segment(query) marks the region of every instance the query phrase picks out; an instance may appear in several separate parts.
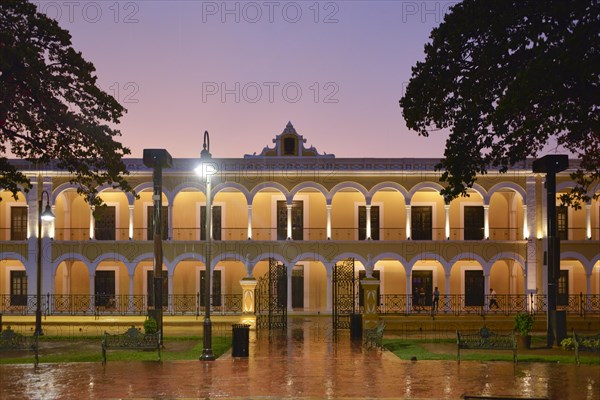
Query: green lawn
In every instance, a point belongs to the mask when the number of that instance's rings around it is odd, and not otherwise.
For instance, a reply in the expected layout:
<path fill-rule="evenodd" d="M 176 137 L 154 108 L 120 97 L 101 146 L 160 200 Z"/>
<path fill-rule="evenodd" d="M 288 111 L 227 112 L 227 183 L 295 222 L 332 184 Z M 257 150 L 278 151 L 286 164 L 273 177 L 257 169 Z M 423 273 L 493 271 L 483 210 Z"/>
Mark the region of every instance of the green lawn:
<path fill-rule="evenodd" d="M 419 360 L 457 360 L 456 340 L 452 339 L 439 339 L 435 340 L 427 339 L 413 339 L 409 340 L 399 339 L 384 339 L 383 344 L 386 349 L 390 351 L 402 360 L 411 360 L 412 356 Z M 575 356 L 574 351 L 555 349 L 550 350 L 540 348 L 535 350 L 535 345 L 539 342 L 533 341 L 534 349 L 518 352 L 518 362 L 535 362 L 566 363 L 575 364 Z M 512 351 L 495 351 L 461 350 L 461 360 L 468 361 L 512 361 Z M 593 364 L 600 365 L 600 355 L 589 353 L 582 353 L 580 359 L 582 364 Z M 439 351 L 428 349 L 434 347 L 439 349 Z M 438 346 L 431 346 L 435 344 Z"/>
<path fill-rule="evenodd" d="M 102 362 L 101 347 L 101 337 L 88 337 L 75 339 L 62 337 L 44 337 L 40 342 L 40 362 L 45 363 L 80 362 Z M 165 337 L 164 342 L 164 347 L 161 351 L 161 357 L 162 361 L 186 360 L 198 360 L 202 352 L 203 346 L 201 337 Z M 124 361 L 152 361 L 157 360 L 157 351 L 107 350 L 107 362 Z M 20 351 L 1 354 L 0 364 L 33 363 L 33 352 Z M 218 337 L 213 337 L 213 354 L 218 358 L 231 348 L 231 337 Z"/>

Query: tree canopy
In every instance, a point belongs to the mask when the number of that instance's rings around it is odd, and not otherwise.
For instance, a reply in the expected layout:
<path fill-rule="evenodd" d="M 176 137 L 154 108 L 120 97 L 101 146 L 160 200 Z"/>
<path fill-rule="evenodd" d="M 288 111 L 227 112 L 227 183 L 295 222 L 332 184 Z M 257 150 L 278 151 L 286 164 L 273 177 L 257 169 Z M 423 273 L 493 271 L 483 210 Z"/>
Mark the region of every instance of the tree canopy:
<path fill-rule="evenodd" d="M 551 142 L 565 149 L 580 160 L 579 168 L 572 175 L 578 186 L 562 201 L 575 206 L 589 199 L 589 189 L 600 180 L 600 2 L 596 0 L 466 0 L 453 7 L 440 25 L 431 32 L 430 41 L 425 47 L 425 60 L 412 68 L 412 76 L 400 104 L 408 127 L 424 137 L 439 129 L 449 130 L 444 157 L 436 168 L 442 171 L 441 181 L 448 183 L 442 193 L 447 201 L 465 194 L 474 183 L 477 174 L 484 174 L 492 167 L 504 172 L 519 161 L 538 156 L 541 150 Z"/>
<path fill-rule="evenodd" d="M 2 0 L 0 7 L 0 189 L 9 190 L 15 198 L 20 189 L 27 191 L 32 187 L 28 177 L 9 162 L 8 155 L 31 161 L 34 167 L 41 168 L 52 161 L 60 169 L 73 173 L 71 182 L 77 185 L 79 193 L 84 194 L 90 204 L 100 204 L 96 187 L 107 184 L 128 191 L 132 189 L 122 175 L 128 174 L 121 157 L 131 152 L 114 139 L 120 135 L 119 131 L 110 126 L 118 124 L 125 110 L 114 98 L 98 87 L 93 64 L 85 60 L 80 52 L 73 49 L 69 32 L 61 28 L 56 21 L 36 11 L 36 6 L 24 0 Z"/>

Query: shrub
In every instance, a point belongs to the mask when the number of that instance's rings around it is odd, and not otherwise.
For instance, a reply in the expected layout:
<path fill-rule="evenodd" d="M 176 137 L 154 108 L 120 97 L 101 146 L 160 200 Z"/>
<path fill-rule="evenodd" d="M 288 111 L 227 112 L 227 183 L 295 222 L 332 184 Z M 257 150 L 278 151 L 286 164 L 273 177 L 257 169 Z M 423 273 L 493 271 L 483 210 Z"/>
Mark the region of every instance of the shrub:
<path fill-rule="evenodd" d="M 144 330 L 146 334 L 153 334 L 157 332 L 158 328 L 157 322 L 154 318 L 150 317 L 144 323 Z"/>
<path fill-rule="evenodd" d="M 515 325 L 514 329 L 522 336 L 528 336 L 533 327 L 533 316 L 527 313 L 518 313 L 515 317 Z"/>

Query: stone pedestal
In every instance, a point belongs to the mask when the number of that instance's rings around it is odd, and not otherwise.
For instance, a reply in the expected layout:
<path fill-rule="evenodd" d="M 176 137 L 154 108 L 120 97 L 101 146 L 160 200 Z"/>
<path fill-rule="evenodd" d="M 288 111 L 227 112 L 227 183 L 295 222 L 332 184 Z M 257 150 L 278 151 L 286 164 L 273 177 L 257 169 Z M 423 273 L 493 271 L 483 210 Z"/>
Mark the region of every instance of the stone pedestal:
<path fill-rule="evenodd" d="M 257 284 L 257 279 L 250 277 L 246 277 L 241 280 L 240 284 L 242 288 L 242 314 L 240 318 L 240 323 L 249 325 L 252 330 L 256 329 L 255 301 L 255 291 Z"/>
<path fill-rule="evenodd" d="M 379 314 L 378 313 L 378 307 L 379 299 L 377 294 L 380 284 L 380 280 L 373 278 L 364 278 L 360 283 L 363 289 L 363 329 L 371 329 L 375 327 L 378 321 Z"/>

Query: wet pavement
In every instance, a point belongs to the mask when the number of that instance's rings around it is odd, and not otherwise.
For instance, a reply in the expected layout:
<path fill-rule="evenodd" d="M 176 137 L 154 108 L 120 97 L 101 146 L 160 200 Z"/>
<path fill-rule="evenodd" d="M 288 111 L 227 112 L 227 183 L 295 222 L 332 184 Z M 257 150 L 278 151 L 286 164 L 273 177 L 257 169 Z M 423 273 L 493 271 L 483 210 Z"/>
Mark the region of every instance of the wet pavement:
<path fill-rule="evenodd" d="M 232 358 L 229 353 L 212 362 L 190 361 L 168 362 L 109 362 L 105 368 L 99 363 L 42 364 L 36 369 L 29 365 L 0 365 L 0 399 L 18 399 L 183 398 L 353 398 L 460 399 L 466 395 L 493 398 L 504 396 L 517 396 L 522 398 L 573 399 L 600 399 L 600 366 L 540 363 L 483 362 L 427 361 L 407 361 L 399 359 L 389 352 L 367 351 L 358 344 L 351 342 L 347 334 L 333 341 L 329 324 L 322 320 L 291 319 L 286 336 L 275 336 L 261 334 L 251 339 L 249 358 Z"/>

